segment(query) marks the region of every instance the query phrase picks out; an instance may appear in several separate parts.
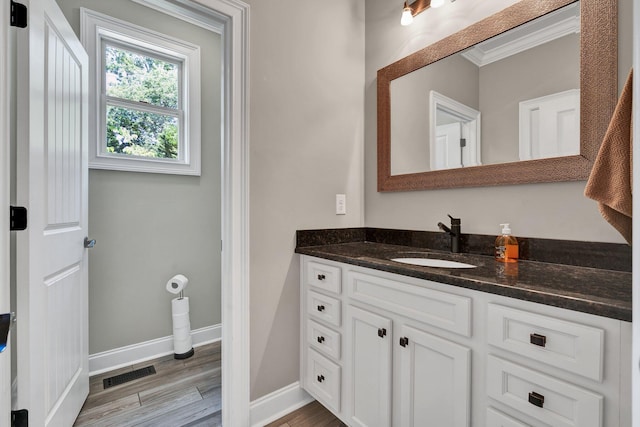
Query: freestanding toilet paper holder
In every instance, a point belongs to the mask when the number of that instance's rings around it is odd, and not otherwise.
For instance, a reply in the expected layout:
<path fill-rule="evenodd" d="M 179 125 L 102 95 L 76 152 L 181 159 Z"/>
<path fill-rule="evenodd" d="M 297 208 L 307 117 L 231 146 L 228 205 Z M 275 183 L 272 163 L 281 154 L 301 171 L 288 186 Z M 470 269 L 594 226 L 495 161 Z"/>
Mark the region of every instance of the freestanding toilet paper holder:
<path fill-rule="evenodd" d="M 189 298 L 184 296 L 184 291 L 189 281 L 184 275 L 178 274 L 169 280 L 166 285 L 167 292 L 180 295 L 176 298 L 172 299 L 173 338 L 174 344 L 174 359 L 185 359 L 191 357 L 194 353 L 191 334 L 189 314 Z"/>

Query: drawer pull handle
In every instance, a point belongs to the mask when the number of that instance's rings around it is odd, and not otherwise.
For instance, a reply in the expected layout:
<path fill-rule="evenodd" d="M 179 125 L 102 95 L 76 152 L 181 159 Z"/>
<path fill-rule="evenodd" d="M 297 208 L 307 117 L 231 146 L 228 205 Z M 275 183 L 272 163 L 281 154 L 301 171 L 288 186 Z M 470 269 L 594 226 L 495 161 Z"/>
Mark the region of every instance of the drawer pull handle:
<path fill-rule="evenodd" d="M 540 407 L 538 408 L 543 408 L 544 402 L 544 396 L 535 392 L 530 392 L 528 396 L 528 401 L 535 406 Z"/>
<path fill-rule="evenodd" d="M 318 274 L 317 277 L 318 280 L 321 281 L 325 280 L 326 278 L 327 277 L 323 274 Z"/>
<path fill-rule="evenodd" d="M 534 333 L 530 334 L 530 343 L 537 346 L 544 347 L 546 346 L 546 336 Z"/>
<path fill-rule="evenodd" d="M 322 375 L 318 375 L 317 377 L 317 381 L 321 383 L 325 380 L 325 377 Z"/>
<path fill-rule="evenodd" d="M 318 336 L 317 338 L 317 342 L 321 344 L 325 341 L 325 338 L 322 336 Z"/>
<path fill-rule="evenodd" d="M 406 337 L 401 337 L 399 341 L 400 346 L 405 347 L 408 345 L 409 341 L 410 340 Z"/>
<path fill-rule="evenodd" d="M 384 338 L 386 336 L 387 332 L 385 328 L 379 328 L 378 331 L 378 335 L 380 338 Z"/>
<path fill-rule="evenodd" d="M 317 309 L 319 312 L 323 312 L 325 310 L 325 306 L 323 305 L 319 305 L 318 304 Z"/>

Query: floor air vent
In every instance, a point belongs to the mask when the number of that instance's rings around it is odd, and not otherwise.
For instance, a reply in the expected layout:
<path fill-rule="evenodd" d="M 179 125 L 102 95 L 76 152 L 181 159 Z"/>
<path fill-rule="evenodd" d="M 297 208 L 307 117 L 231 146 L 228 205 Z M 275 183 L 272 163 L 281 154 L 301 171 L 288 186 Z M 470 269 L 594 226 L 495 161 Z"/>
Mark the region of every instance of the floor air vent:
<path fill-rule="evenodd" d="M 103 382 L 103 388 L 105 389 L 148 376 L 156 373 L 155 367 L 153 365 L 142 368 L 104 379 Z"/>

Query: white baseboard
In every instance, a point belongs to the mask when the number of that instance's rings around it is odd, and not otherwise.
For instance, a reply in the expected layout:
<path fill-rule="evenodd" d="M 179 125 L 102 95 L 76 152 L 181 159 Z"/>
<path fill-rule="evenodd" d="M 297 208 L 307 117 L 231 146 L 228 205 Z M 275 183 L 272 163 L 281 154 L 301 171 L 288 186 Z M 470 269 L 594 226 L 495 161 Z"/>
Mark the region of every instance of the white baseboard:
<path fill-rule="evenodd" d="M 299 382 L 296 382 L 291 384 L 253 401 L 250 404 L 250 418 L 252 427 L 262 427 L 307 404 L 315 400 L 301 388 Z"/>
<path fill-rule="evenodd" d="M 169 336 L 160 338 L 94 354 L 89 356 L 89 376 L 106 372 L 123 367 L 153 359 L 173 353 L 173 336 Z M 221 338 L 222 325 L 219 324 L 197 329 L 191 332 L 193 347 L 196 347 L 220 340 Z"/>

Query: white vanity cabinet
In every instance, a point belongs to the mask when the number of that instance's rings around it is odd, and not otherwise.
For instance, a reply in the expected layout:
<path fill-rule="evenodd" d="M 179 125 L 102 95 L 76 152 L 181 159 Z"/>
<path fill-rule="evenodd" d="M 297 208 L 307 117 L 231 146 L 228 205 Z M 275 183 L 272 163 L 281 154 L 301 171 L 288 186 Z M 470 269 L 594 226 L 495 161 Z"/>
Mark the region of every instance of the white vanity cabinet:
<path fill-rule="evenodd" d="M 301 384 L 306 390 L 349 426 L 368 427 L 412 427 L 432 426 L 463 427 L 630 427 L 630 359 L 631 323 L 496 295 L 303 255 L 301 259 Z"/>

